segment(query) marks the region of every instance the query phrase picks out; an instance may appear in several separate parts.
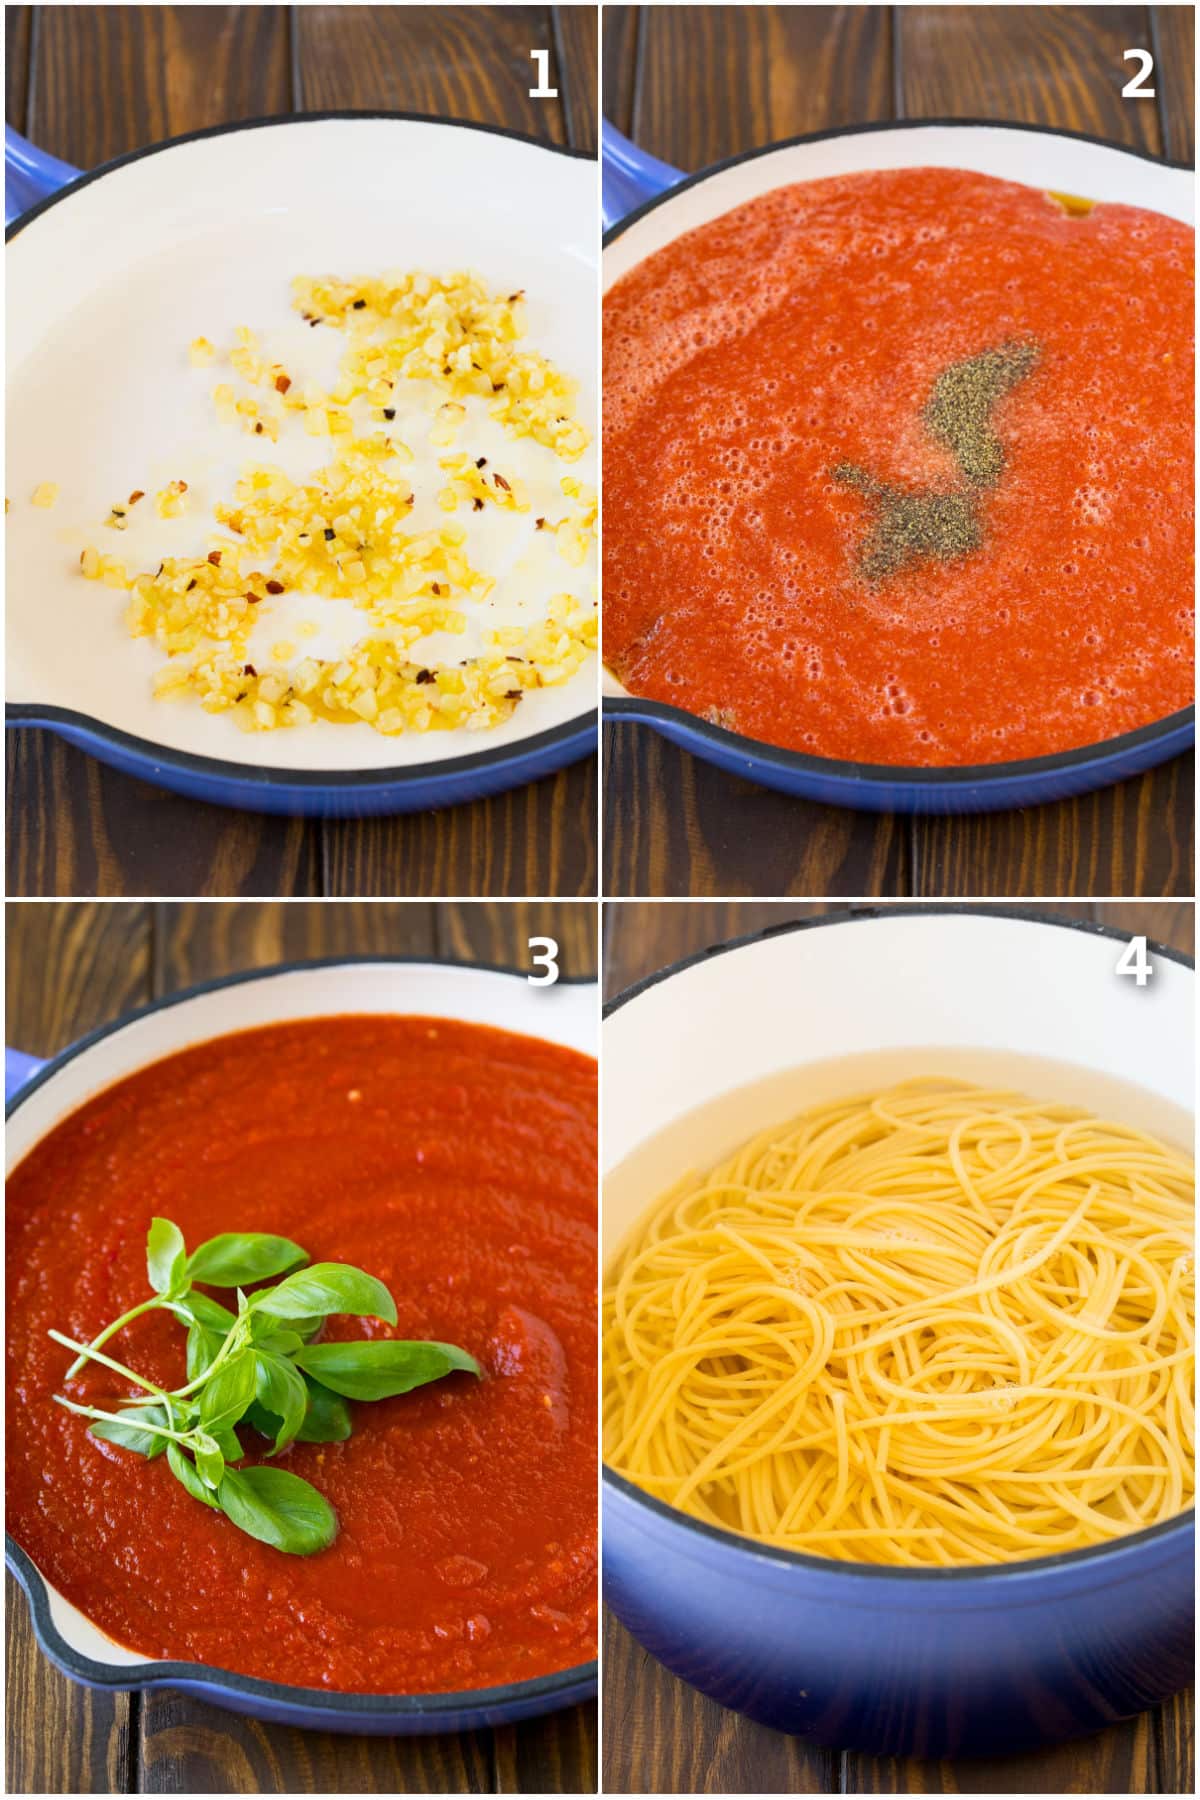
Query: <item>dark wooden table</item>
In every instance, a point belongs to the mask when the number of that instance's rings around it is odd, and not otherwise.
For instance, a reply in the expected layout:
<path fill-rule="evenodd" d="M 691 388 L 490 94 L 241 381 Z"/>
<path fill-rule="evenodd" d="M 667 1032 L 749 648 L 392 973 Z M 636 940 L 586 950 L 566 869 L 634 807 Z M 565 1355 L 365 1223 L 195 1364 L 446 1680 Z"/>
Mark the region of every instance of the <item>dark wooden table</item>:
<path fill-rule="evenodd" d="M 761 1726 L 722 1708 L 673 1676 L 646 1653 L 611 1615 L 606 1615 L 603 1644 L 603 1781 L 607 1793 L 769 1793 L 1188 1794 L 1194 1792 L 1194 1694 L 1182 1693 L 1160 1707 L 1092 1738 L 1013 1758 L 941 1762 L 830 1752 Z M 604 991 L 608 1000 L 647 974 L 715 944 L 802 916 L 832 910 L 823 904 L 708 903 L 675 906 L 621 901 L 604 907 Z M 1099 920 L 1194 954 L 1196 913 L 1191 903 L 1058 903 L 1038 905 L 1039 913 Z"/>
<path fill-rule="evenodd" d="M 496 123 L 575 148 L 595 149 L 597 12 L 595 6 L 155 6 L 6 6 L 7 119 L 39 146 L 85 169 L 130 149 L 211 124 L 325 108 L 386 109 Z M 494 799 L 420 815 L 326 824 L 233 811 L 186 800 L 113 771 L 43 730 L 9 732 L 7 892 L 19 895 L 289 896 L 590 895 L 597 891 L 596 758 Z M 533 100 L 532 48 L 547 48 L 560 99 Z"/>
<path fill-rule="evenodd" d="M 934 116 L 1024 121 L 1081 131 L 1179 161 L 1194 157 L 1194 9 L 1190 6 L 803 6 L 604 7 L 603 104 L 604 114 L 644 149 L 687 171 L 778 138 L 843 125 Z M 761 895 L 1179 895 L 1193 892 L 1193 763 L 1189 755 L 1103 793 L 1039 808 L 974 818 L 914 820 L 827 808 L 789 798 L 720 772 L 637 723 L 607 726 L 604 756 L 604 891 L 612 895 L 756 896 Z M 1155 53 L 1157 100 L 1119 97 L 1132 71 L 1121 52 L 1140 45 Z"/>
<path fill-rule="evenodd" d="M 297 1793 L 594 1792 L 596 1787 L 596 1707 L 591 1703 L 518 1726 L 458 1735 L 402 1738 L 344 1736 L 261 1724 L 172 1692 L 108 1695 L 77 1686 L 51 1667 L 33 1641 L 24 1597 L 9 1579 L 7 1612 L 6 1793 Z M 558 939 L 564 974 L 595 975 L 596 908 L 587 904 L 461 904 L 9 904 L 7 908 L 7 1043 L 47 1056 L 94 1027 L 154 998 L 205 978 L 274 962 L 340 953 L 437 954 L 528 968 L 528 936 L 546 934 Z"/>

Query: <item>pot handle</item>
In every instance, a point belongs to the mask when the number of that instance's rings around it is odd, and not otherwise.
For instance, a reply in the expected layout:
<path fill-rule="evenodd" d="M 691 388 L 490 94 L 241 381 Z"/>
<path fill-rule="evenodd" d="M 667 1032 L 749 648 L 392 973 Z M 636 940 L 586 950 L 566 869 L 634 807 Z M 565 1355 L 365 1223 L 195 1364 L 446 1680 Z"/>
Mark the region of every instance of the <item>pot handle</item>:
<path fill-rule="evenodd" d="M 684 173 L 641 150 L 605 119 L 602 123 L 601 144 L 602 176 L 602 222 L 606 230 L 618 224 L 622 218 L 641 204 L 674 186 L 684 179 Z"/>
<path fill-rule="evenodd" d="M 10 1100 L 45 1066 L 47 1059 L 38 1058 L 15 1049 L 5 1048 L 5 1096 L 6 1102 Z"/>
<path fill-rule="evenodd" d="M 81 173 L 76 167 L 37 148 L 10 126 L 5 125 L 6 225 L 11 224 L 37 203 L 56 192 Z"/>

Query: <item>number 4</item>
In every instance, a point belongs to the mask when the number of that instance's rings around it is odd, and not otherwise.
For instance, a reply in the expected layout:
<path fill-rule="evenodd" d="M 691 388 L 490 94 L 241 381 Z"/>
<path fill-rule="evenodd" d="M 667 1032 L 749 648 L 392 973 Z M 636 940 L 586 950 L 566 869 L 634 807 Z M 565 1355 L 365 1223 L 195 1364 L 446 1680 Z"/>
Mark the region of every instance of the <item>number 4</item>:
<path fill-rule="evenodd" d="M 1115 973 L 1133 976 L 1139 988 L 1143 988 L 1150 979 L 1154 971 L 1148 956 L 1146 936 L 1135 936 L 1130 941 L 1122 953 L 1116 965 Z"/>
<path fill-rule="evenodd" d="M 559 978 L 559 968 L 558 964 L 559 948 L 556 940 L 550 937 L 534 936 L 529 938 L 528 945 L 534 965 L 543 971 L 538 974 L 530 974 L 527 978 L 531 985 L 540 986 L 553 985 Z"/>
<path fill-rule="evenodd" d="M 1153 74 L 1154 64 L 1152 55 L 1144 49 L 1136 48 L 1127 50 L 1123 54 L 1123 60 L 1127 62 L 1136 60 L 1139 64 L 1138 71 L 1121 90 L 1122 97 L 1156 97 L 1156 89 L 1142 85 Z"/>

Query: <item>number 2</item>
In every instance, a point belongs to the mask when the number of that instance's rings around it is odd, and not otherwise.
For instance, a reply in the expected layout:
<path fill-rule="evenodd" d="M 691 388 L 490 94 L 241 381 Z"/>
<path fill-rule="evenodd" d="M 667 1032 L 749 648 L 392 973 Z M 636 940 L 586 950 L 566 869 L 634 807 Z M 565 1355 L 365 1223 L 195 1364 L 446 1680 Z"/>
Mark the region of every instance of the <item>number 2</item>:
<path fill-rule="evenodd" d="M 1133 976 L 1139 988 L 1144 988 L 1154 972 L 1148 953 L 1146 936 L 1134 936 L 1123 951 L 1116 965 L 1115 973 Z"/>
<path fill-rule="evenodd" d="M 1122 97 L 1156 97 L 1156 89 L 1142 85 L 1152 74 L 1154 69 L 1153 56 L 1144 49 L 1132 48 L 1123 52 L 1123 61 L 1128 62 L 1135 59 L 1139 64 L 1138 71 L 1121 90 Z"/>
<path fill-rule="evenodd" d="M 543 971 L 539 974 L 530 974 L 527 978 L 530 984 L 536 986 L 545 986 L 555 984 L 559 978 L 559 967 L 558 962 L 559 948 L 556 940 L 550 937 L 540 936 L 531 936 L 527 942 L 534 965 Z"/>

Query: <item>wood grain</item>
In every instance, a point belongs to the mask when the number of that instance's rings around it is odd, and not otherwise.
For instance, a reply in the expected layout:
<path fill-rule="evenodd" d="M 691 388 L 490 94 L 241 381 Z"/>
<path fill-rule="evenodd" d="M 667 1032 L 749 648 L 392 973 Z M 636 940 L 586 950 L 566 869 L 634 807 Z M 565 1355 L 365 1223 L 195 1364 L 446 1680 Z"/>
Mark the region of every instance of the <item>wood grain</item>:
<path fill-rule="evenodd" d="M 373 1738 L 293 1730 L 243 1718 L 172 1691 L 142 1696 L 93 1694 L 57 1674 L 35 1646 L 23 1598 L 10 1596 L 7 1626 L 7 1786 L 10 1793 L 352 1793 L 595 1792 L 597 1762 L 595 1704 L 501 1730 L 420 1738 Z M 149 1000 L 227 973 L 289 961 L 350 954 L 448 956 L 464 962 L 527 967 L 529 935 L 556 936 L 564 974 L 591 979 L 597 968 L 597 908 L 583 903 L 438 905 L 422 902 L 39 904 L 16 901 L 6 905 L 8 1042 L 33 1054 L 50 1055 L 86 1031 Z"/>
<path fill-rule="evenodd" d="M 1193 142 L 1194 9 L 1187 7 L 666 7 L 605 9 L 603 60 L 605 113 L 651 152 L 689 170 L 792 134 L 879 119 L 948 116 L 1021 121 L 1086 132 L 1175 159 L 1191 157 Z M 604 733 L 603 881 L 605 894 L 705 897 L 766 894 L 891 895 L 1166 895 L 1192 892 L 1194 855 L 1193 760 L 1190 755 L 1098 795 L 1052 806 L 964 819 L 891 819 L 792 801 L 717 771 L 638 724 L 609 724 Z M 1158 100 L 1123 100 L 1119 91 L 1131 72 L 1121 53 L 1137 43 L 1157 48 Z"/>
<path fill-rule="evenodd" d="M 6 12 L 8 115 L 44 147 L 86 168 L 126 150 L 205 125 L 299 110 L 342 107 L 420 112 L 497 124 L 593 154 L 595 148 L 597 20 L 595 7 L 231 7 L 209 6 L 15 8 Z M 468 806 L 388 819 L 326 823 L 242 813 L 184 800 L 109 769 L 46 732 L 26 728 L 9 734 L 7 892 L 19 895 L 286 896 L 589 895 L 597 891 L 597 764 L 594 756 L 530 787 Z M 550 49 L 559 99 L 532 101 L 530 48 Z"/>
<path fill-rule="evenodd" d="M 606 1791 L 616 1793 L 991 1793 L 1192 1793 L 1194 1786 L 1194 1694 L 1184 1692 L 1146 1714 L 1088 1739 L 1017 1757 L 948 1762 L 829 1753 L 759 1726 L 708 1701 L 657 1664 L 609 1614 L 604 1623 L 603 1777 Z M 638 981 L 672 964 L 738 938 L 827 912 L 869 910 L 863 906 L 831 907 L 829 903 L 697 901 L 685 906 L 612 899 L 603 908 L 603 984 L 606 1003 Z M 1195 954 L 1196 910 L 1193 901 L 1042 901 L 1027 909 L 1065 920 L 1080 919 L 1147 937 L 1190 956 Z"/>

